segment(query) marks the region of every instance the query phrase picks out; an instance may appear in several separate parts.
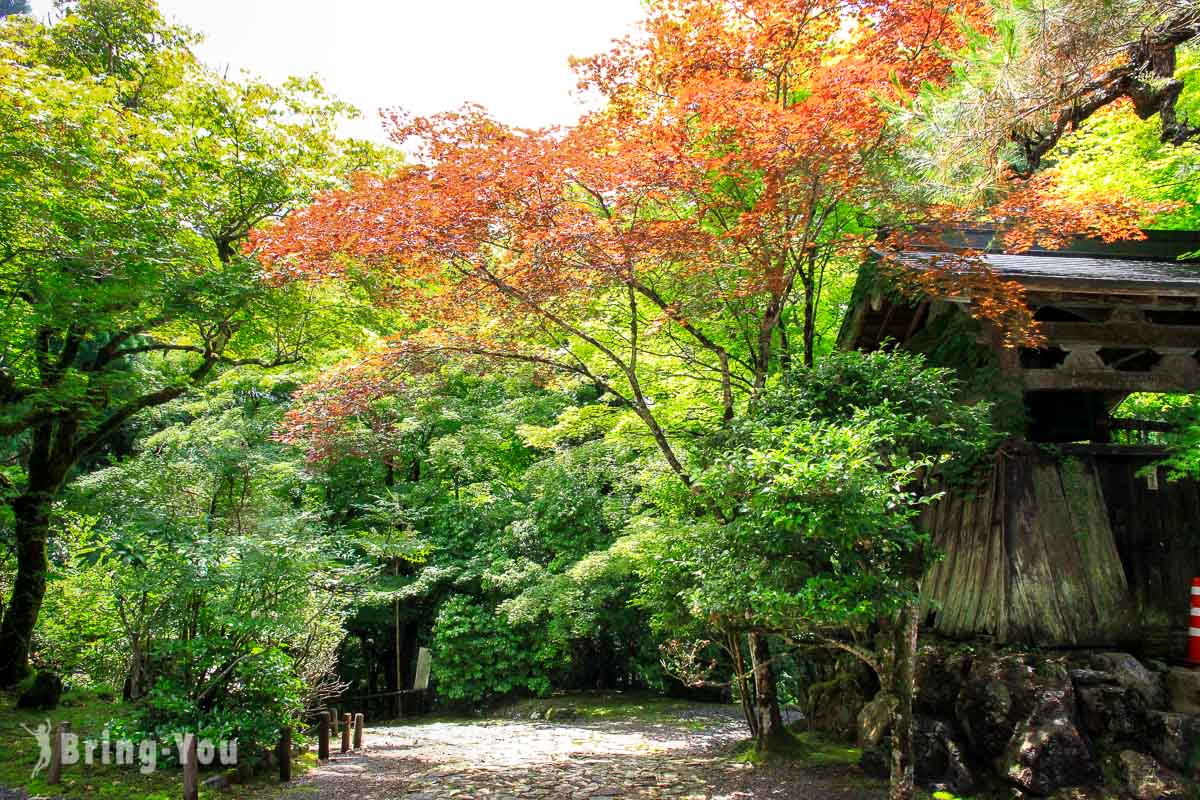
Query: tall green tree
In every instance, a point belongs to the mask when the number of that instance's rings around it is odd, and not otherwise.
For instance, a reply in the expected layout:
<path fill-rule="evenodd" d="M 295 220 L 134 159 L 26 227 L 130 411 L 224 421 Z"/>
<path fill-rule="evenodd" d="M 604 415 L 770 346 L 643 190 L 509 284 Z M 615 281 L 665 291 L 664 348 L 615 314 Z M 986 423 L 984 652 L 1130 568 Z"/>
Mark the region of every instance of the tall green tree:
<path fill-rule="evenodd" d="M 352 590 L 353 570 L 347 568 L 342 538 L 327 529 L 309 501 L 302 461 L 272 437 L 299 374 L 243 372 L 226 374 L 198 394 L 154 411 L 140 428 L 152 431 L 137 438 L 136 455 L 73 480 L 62 504 L 89 521 L 81 542 L 71 550 L 71 568 L 89 573 L 91 593 L 104 595 L 123 637 L 125 695 L 140 702 L 140 720 L 147 730 L 199 729 L 212 738 L 236 738 L 250 750 L 274 745 L 279 725 L 298 723 L 301 707 L 314 708 L 338 688 L 331 677 L 346 596 Z M 122 673 L 93 677 L 120 685 Z"/>
<path fill-rule="evenodd" d="M 26 672 L 30 641 L 45 591 L 47 535 L 51 505 L 80 461 L 101 451 L 108 439 L 141 411 L 172 401 L 224 370 L 249 365 L 272 367 L 296 362 L 339 328 L 340 319 L 319 309 L 310 290 L 300 287 L 277 289 L 262 280 L 257 263 L 241 254 L 239 242 L 254 225 L 284 212 L 315 190 L 336 185 L 335 175 L 374 155 L 370 148 L 342 145 L 333 134 L 336 120 L 352 109 L 328 98 L 314 81 L 292 81 L 279 88 L 256 81 L 230 82 L 199 67 L 188 48 L 194 36 L 164 22 L 152 0 L 81 0 L 54 26 L 27 21 L 0 30 L 0 352 L 0 435 L 16 471 L 8 470 L 2 487 L 18 568 L 0 625 L 0 685 L 11 685 Z"/>
<path fill-rule="evenodd" d="M 737 670 L 752 672 L 757 696 L 751 726 L 762 750 L 787 737 L 773 712 L 771 662 L 766 635 L 843 650 L 865 661 L 894 699 L 893 780 L 912 788 L 911 729 L 920 580 L 936 554 L 918 518 L 923 507 L 937 497 L 942 480 L 960 479 L 996 444 L 987 404 L 965 405 L 947 370 L 925 368 L 923 358 L 909 353 L 835 353 L 813 368 L 788 371 L 735 426 L 709 468 L 697 476 L 703 496 L 723 513 L 695 524 L 688 517 L 658 523 L 659 531 L 635 537 L 643 583 L 639 601 L 652 611 L 659 627 L 696 632 L 689 618 L 709 627 L 707 638 L 727 641 Z M 748 639 L 749 669 L 741 668 L 741 637 Z"/>

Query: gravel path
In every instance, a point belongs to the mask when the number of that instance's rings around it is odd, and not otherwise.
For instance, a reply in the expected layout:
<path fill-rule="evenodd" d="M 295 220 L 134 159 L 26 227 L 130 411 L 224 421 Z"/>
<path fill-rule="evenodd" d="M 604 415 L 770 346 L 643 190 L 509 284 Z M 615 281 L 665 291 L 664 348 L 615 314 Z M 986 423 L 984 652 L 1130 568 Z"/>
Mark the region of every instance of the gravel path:
<path fill-rule="evenodd" d="M 671 724 L 636 721 L 509 721 L 441 722 L 365 729 L 365 749 L 335 758 L 310 772 L 285 797 L 348 800 L 447 800 L 451 798 L 605 800 L 612 798 L 694 798 L 698 800 L 731 800 L 745 798 L 842 798 L 849 800 L 876 800 L 886 794 L 878 785 L 865 780 L 854 768 L 807 770 L 785 766 L 755 767 L 729 760 L 729 749 L 746 735 L 742 724 L 726 717 L 688 714 Z"/>

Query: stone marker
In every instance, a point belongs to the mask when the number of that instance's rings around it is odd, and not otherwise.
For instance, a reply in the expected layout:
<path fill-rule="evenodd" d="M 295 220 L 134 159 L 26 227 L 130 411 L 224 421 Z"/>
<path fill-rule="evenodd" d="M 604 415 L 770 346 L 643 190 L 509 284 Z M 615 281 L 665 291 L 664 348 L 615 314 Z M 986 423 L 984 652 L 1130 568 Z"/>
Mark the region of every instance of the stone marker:
<path fill-rule="evenodd" d="M 430 652 L 427 648 L 421 647 L 418 652 L 417 665 L 413 688 L 417 690 L 424 690 L 428 689 L 431 667 L 431 657 Z"/>

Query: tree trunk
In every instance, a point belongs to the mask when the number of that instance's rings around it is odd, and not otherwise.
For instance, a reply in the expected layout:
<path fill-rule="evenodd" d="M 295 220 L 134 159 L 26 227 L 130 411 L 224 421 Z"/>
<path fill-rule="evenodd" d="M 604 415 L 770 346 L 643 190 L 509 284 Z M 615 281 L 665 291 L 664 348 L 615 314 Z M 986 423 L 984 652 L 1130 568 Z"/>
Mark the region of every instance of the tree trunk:
<path fill-rule="evenodd" d="M 126 686 L 125 700 L 130 701 L 140 700 L 143 695 L 145 686 L 144 675 L 145 661 L 141 644 L 140 637 L 134 636 L 130 638 L 131 652 L 128 667 L 128 674 Z"/>
<path fill-rule="evenodd" d="M 803 283 L 805 291 L 805 300 L 803 324 L 803 339 L 804 361 L 805 366 L 810 368 L 814 366 L 815 360 L 815 340 L 817 311 L 815 294 L 816 290 L 811 272 L 804 276 Z"/>
<path fill-rule="evenodd" d="M 727 634 L 730 646 L 730 651 L 734 664 L 735 676 L 738 686 L 742 709 L 752 737 L 757 739 L 758 731 L 758 722 L 755 710 L 755 700 L 751 692 L 751 685 L 745 663 L 741 642 L 741 633 L 731 632 Z"/>
<path fill-rule="evenodd" d="M 28 674 L 31 640 L 45 592 L 47 569 L 46 545 L 48 536 L 51 503 L 48 495 L 26 494 L 13 501 L 12 506 L 15 519 L 15 532 L 17 555 L 17 571 L 10 599 L 0 626 L 0 687 L 12 687 Z"/>
<path fill-rule="evenodd" d="M 766 636 L 758 633 L 750 633 L 749 637 L 750 651 L 755 681 L 755 711 L 757 727 L 756 740 L 756 751 L 765 754 L 777 750 L 787 739 L 778 701 L 776 673 L 771 663 L 771 653 Z"/>
<path fill-rule="evenodd" d="M 914 793 L 913 740 L 913 705 L 918 634 L 919 612 L 917 604 L 910 604 L 901 613 L 893 635 L 893 650 L 890 673 L 890 689 L 896 699 L 892 711 L 892 758 L 889 800 L 912 800 Z"/>
<path fill-rule="evenodd" d="M 380 660 L 377 647 L 371 643 L 366 632 L 358 633 L 366 673 L 367 687 L 367 692 L 372 698 L 364 701 L 367 714 L 373 714 L 373 704 L 378 702 L 378 698 L 372 697 L 380 692 L 378 678 L 380 666 Z M 387 707 L 387 698 L 382 698 L 385 702 L 382 707 Z"/>

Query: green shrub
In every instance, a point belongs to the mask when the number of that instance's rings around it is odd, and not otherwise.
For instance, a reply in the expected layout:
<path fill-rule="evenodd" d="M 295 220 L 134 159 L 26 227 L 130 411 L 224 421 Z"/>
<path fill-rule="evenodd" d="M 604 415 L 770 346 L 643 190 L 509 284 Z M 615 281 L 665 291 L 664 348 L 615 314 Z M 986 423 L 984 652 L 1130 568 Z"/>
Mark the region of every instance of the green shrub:
<path fill-rule="evenodd" d="M 188 642 L 170 642 L 155 651 L 155 660 L 159 667 L 158 678 L 138 708 L 130 738 L 154 738 L 161 742 L 171 742 L 176 734 L 196 733 L 199 739 L 215 742 L 237 740 L 239 760 L 254 763 L 262 752 L 275 748 L 282 726 L 299 727 L 307 687 L 297 674 L 292 658 L 277 648 L 256 647 L 240 651 L 223 642 L 199 638 Z"/>
<path fill-rule="evenodd" d="M 546 634 L 531 626 L 512 626 L 503 614 L 471 597 L 455 595 L 442 604 L 433 629 L 433 671 L 439 695 L 449 700 L 478 703 L 515 692 L 527 692 L 541 696 L 551 691 L 550 674 L 565 662 L 566 655 Z"/>
<path fill-rule="evenodd" d="M 17 709 L 42 710 L 50 710 L 58 707 L 63 691 L 63 681 L 55 672 L 43 669 L 38 671 L 21 683 L 17 704 Z"/>

